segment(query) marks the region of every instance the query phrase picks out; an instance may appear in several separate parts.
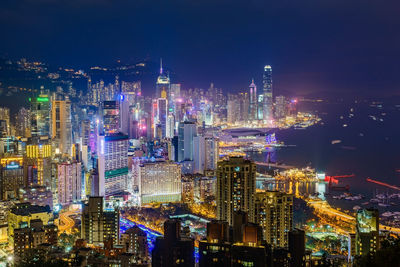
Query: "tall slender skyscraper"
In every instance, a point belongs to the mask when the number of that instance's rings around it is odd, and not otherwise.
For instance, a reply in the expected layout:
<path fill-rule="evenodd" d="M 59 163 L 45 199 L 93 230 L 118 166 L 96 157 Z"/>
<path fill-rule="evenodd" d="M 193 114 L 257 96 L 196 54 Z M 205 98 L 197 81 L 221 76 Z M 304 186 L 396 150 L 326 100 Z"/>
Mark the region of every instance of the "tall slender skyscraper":
<path fill-rule="evenodd" d="M 163 70 L 162 59 L 160 59 L 160 74 L 157 79 L 156 86 L 156 98 L 158 98 L 162 97 L 161 93 L 163 92 L 161 91 L 165 91 L 169 97 L 171 95 L 170 90 L 170 80 L 169 76 L 165 74 Z M 170 100 L 169 98 L 168 100 Z"/>
<path fill-rule="evenodd" d="M 257 108 L 257 88 L 254 82 L 254 79 L 252 79 L 252 82 L 249 87 L 250 95 L 249 93 L 250 100 L 249 120 L 254 120 L 258 119 Z"/>
<path fill-rule="evenodd" d="M 30 98 L 30 103 L 31 125 L 31 132 L 32 136 L 48 136 L 50 132 L 49 133 L 50 127 L 50 105 L 49 96 L 47 92 L 41 91 L 43 92 L 36 97 Z"/>
<path fill-rule="evenodd" d="M 104 101 L 103 104 L 103 115 L 104 133 L 105 135 L 109 135 L 114 134 L 119 132 L 120 128 L 120 119 L 119 115 L 120 111 L 119 106 L 119 101 Z"/>
<path fill-rule="evenodd" d="M 273 91 L 272 72 L 272 68 L 269 64 L 264 67 L 263 78 L 263 121 L 267 121 L 273 118 L 273 112 L 272 114 L 273 106 Z"/>
<path fill-rule="evenodd" d="M 82 173 L 81 162 L 75 162 L 69 163 L 65 162 L 57 165 L 58 173 L 57 171 L 58 189 L 58 200 L 61 205 L 69 205 L 75 202 L 81 201 L 81 195 Z"/>
<path fill-rule="evenodd" d="M 252 161 L 239 157 L 231 157 L 227 160 L 218 162 L 217 173 L 217 219 L 220 220 L 227 221 L 231 226 L 233 223 L 233 213 L 241 211 L 248 213 L 249 222 L 255 222 L 255 192 L 256 170 L 256 165 Z"/>
<path fill-rule="evenodd" d="M 71 113 L 71 103 L 69 99 L 63 100 L 56 100 L 52 101 L 51 114 L 51 136 L 56 145 L 60 152 L 64 154 L 68 154 L 71 152 L 72 140 L 72 136 Z"/>

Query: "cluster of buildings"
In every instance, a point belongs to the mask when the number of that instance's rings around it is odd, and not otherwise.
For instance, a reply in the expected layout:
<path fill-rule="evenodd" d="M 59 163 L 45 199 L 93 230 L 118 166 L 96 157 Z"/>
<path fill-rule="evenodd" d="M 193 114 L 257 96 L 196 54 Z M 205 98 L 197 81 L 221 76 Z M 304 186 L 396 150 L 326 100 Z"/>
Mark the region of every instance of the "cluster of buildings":
<path fill-rule="evenodd" d="M 164 224 L 164 236 L 157 238 L 151 253 L 148 246 L 148 233 L 136 225 L 126 230 L 121 227 L 120 208 L 126 206 L 147 206 L 154 203 L 189 202 L 210 203 L 215 200 L 217 219 L 207 224 L 207 236 L 198 242 L 199 266 L 310 266 L 311 260 L 305 249 L 305 232 L 293 227 L 293 196 L 279 191 L 256 191 L 256 165 L 250 160 L 239 157 L 220 158 L 219 143 L 219 128 L 235 126 L 273 126 L 275 121 L 297 113 L 296 104 L 281 96 L 273 97 L 272 68 L 268 65 L 264 67 L 262 86 L 259 91 L 253 80 L 246 92 L 226 96 L 212 84 L 208 90 L 196 89 L 183 90 L 180 83 L 172 83 L 162 64 L 156 83 L 156 94 L 152 97 L 143 97 L 140 81 L 121 81 L 117 76 L 114 82 L 107 85 L 102 81 L 93 81 L 88 77 L 88 92 L 79 98 L 69 83 L 66 90 L 60 87 L 53 93 L 43 88 L 29 99 L 29 107 L 22 108 L 12 117 L 8 108 L 0 108 L 0 215 L 0 242 L 13 250 L 16 259 L 21 259 L 29 249 L 41 249 L 49 260 L 60 258 L 72 265 L 91 266 L 115 265 L 122 266 L 164 266 L 195 266 L 195 242 L 187 232 L 182 230 L 180 220 L 167 220 Z M 373 233 L 379 232 L 378 222 L 371 220 L 367 211 L 358 217 L 357 232 L 352 242 L 356 256 L 378 249 L 379 241 Z M 75 225 L 74 220 L 63 218 L 59 211 L 73 210 L 80 205 L 80 238 L 66 250 L 59 250 L 59 235 Z M 370 228 L 374 221 L 376 228 Z"/>

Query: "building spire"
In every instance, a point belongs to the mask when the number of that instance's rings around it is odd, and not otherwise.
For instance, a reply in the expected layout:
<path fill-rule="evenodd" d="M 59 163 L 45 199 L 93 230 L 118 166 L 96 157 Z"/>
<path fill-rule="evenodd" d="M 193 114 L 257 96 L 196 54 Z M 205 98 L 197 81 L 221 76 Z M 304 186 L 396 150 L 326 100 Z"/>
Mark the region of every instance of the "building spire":
<path fill-rule="evenodd" d="M 162 58 L 160 58 L 160 74 L 164 73 L 163 72 L 162 62 Z"/>

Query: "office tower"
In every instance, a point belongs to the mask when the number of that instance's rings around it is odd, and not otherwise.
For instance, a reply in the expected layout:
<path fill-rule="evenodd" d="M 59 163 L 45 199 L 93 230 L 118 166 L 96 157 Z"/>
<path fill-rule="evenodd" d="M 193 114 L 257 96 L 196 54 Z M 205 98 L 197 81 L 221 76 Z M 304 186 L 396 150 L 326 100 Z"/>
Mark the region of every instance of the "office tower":
<path fill-rule="evenodd" d="M 15 204 L 15 206 L 11 208 L 8 214 L 7 221 L 8 219 L 8 230 L 9 244 L 14 244 L 14 230 L 19 228 L 30 227 L 31 221 L 33 220 L 40 219 L 44 225 L 52 224 L 53 216 L 52 218 L 52 213 L 49 206 L 41 206 L 33 205 L 27 202 L 25 203 L 19 203 Z"/>
<path fill-rule="evenodd" d="M 127 135 L 129 134 L 130 126 L 130 122 L 132 118 L 132 116 L 130 113 L 130 104 L 126 95 L 124 94 L 120 94 L 119 102 L 119 106 L 120 110 L 119 109 L 120 119 L 119 117 L 120 123 L 120 132 Z"/>
<path fill-rule="evenodd" d="M 290 255 L 290 266 L 297 267 L 301 267 L 305 266 L 305 258 L 306 254 L 305 247 L 305 232 L 302 230 L 297 228 L 292 230 L 289 233 L 288 243 L 288 247 Z"/>
<path fill-rule="evenodd" d="M 284 118 L 288 115 L 288 104 L 285 97 L 283 96 L 277 96 L 275 99 L 275 118 L 279 119 Z"/>
<path fill-rule="evenodd" d="M 49 129 L 50 131 L 50 104 L 49 97 L 47 93 L 42 92 L 38 97 L 33 97 L 29 99 L 30 101 L 31 126 L 31 136 L 49 136 L 50 134 Z"/>
<path fill-rule="evenodd" d="M 243 211 L 248 213 L 250 223 L 255 221 L 255 204 L 254 200 L 255 196 L 256 166 L 252 161 L 239 157 L 230 157 L 229 159 L 218 162 L 217 171 L 217 192 L 216 196 L 217 202 L 217 219 L 227 221 L 231 226 L 233 223 L 233 212 Z"/>
<path fill-rule="evenodd" d="M 90 120 L 84 120 L 81 122 L 80 131 L 80 138 L 82 158 L 82 163 L 85 169 L 87 170 L 91 169 L 91 166 L 89 166 L 90 148 L 90 139 L 91 127 Z"/>
<path fill-rule="evenodd" d="M 160 125 L 161 127 L 162 133 L 161 135 L 163 139 L 166 135 L 167 119 L 167 109 L 168 103 L 167 99 L 163 98 L 158 98 L 157 101 L 157 109 L 156 116 L 154 122 L 155 123 L 154 126 L 156 129 L 156 125 Z"/>
<path fill-rule="evenodd" d="M 379 248 L 379 211 L 376 209 L 361 209 L 357 211 L 356 220 L 356 255 L 363 256 L 369 253 L 372 257 Z"/>
<path fill-rule="evenodd" d="M 174 115 L 170 113 L 167 118 L 166 131 L 166 137 L 169 138 L 173 138 L 175 134 L 175 120 Z"/>
<path fill-rule="evenodd" d="M 160 74 L 157 79 L 156 86 L 156 98 L 158 98 L 162 97 L 162 92 L 165 91 L 167 95 L 170 95 L 170 80 L 169 76 L 164 73 L 162 63 L 162 58 L 160 61 Z M 169 98 L 168 100 L 170 100 Z"/>
<path fill-rule="evenodd" d="M 215 170 L 217 167 L 217 163 L 219 159 L 219 141 L 217 138 L 213 137 L 205 137 L 205 170 Z"/>
<path fill-rule="evenodd" d="M 350 233 L 348 237 L 348 259 L 347 259 L 349 264 L 352 264 L 355 256 L 357 255 L 356 250 L 356 234 L 354 233 Z"/>
<path fill-rule="evenodd" d="M 237 122 L 239 114 L 238 101 L 236 96 L 234 95 L 228 94 L 227 109 L 227 123 L 230 124 L 234 124 Z"/>
<path fill-rule="evenodd" d="M 249 97 L 248 93 L 240 93 L 239 96 L 239 106 L 235 108 L 239 109 L 239 118 L 237 119 L 243 123 L 247 123 L 249 119 L 249 110 L 250 108 Z"/>
<path fill-rule="evenodd" d="M 107 135 L 118 133 L 120 128 L 120 117 L 119 112 L 120 114 L 119 105 L 119 101 L 104 101 L 103 104 L 103 116 L 104 134 Z"/>
<path fill-rule="evenodd" d="M 10 115 L 10 111 L 9 108 L 4 107 L 0 107 L 0 121 L 3 121 L 2 125 L 4 126 L 0 128 L 0 133 L 1 137 L 5 137 L 11 135 Z"/>
<path fill-rule="evenodd" d="M 272 73 L 272 69 L 270 65 L 266 65 L 264 68 L 263 77 L 263 121 L 267 121 L 273 118 L 272 109 L 273 111 L 273 90 Z"/>
<path fill-rule="evenodd" d="M 102 196 L 108 196 L 120 193 L 126 190 L 128 175 L 128 147 L 129 145 L 128 136 L 119 133 L 106 136 L 99 136 L 98 156 L 99 187 L 99 194 Z"/>
<path fill-rule="evenodd" d="M 193 142 L 194 138 L 197 134 L 197 128 L 195 122 L 185 121 L 179 124 L 178 133 L 178 139 L 179 137 L 178 144 L 178 160 L 181 161 L 193 161 Z"/>
<path fill-rule="evenodd" d="M 37 248 L 38 246 L 43 244 L 55 246 L 57 245 L 58 235 L 58 230 L 57 226 L 52 224 L 46 225 L 39 219 L 31 220 L 29 226 L 22 228 L 14 229 L 14 245 L 13 243 L 14 250 L 14 254 L 17 258 L 23 256 L 24 253 L 31 249 Z"/>
<path fill-rule="evenodd" d="M 51 137 L 55 142 L 55 146 L 59 149 L 60 153 L 65 154 L 70 154 L 71 150 L 72 142 L 72 136 L 71 113 L 71 103 L 68 98 L 65 100 L 56 100 L 52 101 L 51 114 Z"/>
<path fill-rule="evenodd" d="M 154 248 L 152 254 L 152 267 L 163 267 L 182 266 L 189 267 L 194 266 L 194 240 L 186 237 L 181 236 L 181 224 L 180 220 L 173 220 L 169 219 L 164 222 L 164 237 L 157 237 Z"/>
<path fill-rule="evenodd" d="M 258 119 L 259 120 L 263 120 L 263 116 L 264 112 L 263 110 L 264 104 L 263 105 L 264 101 L 264 97 L 261 93 L 259 96 L 258 94 L 257 104 L 258 108 L 257 112 L 258 116 L 257 115 Z"/>
<path fill-rule="evenodd" d="M 257 88 L 254 82 L 254 79 L 252 79 L 252 82 L 249 87 L 249 92 L 250 90 L 249 97 L 249 106 L 250 104 L 249 113 L 249 120 L 256 120 L 258 119 L 258 115 L 257 113 L 258 109 L 257 100 L 258 95 L 257 94 Z"/>
<path fill-rule="evenodd" d="M 168 111 L 170 112 L 177 118 L 178 115 L 177 110 L 177 106 L 180 102 L 181 88 L 181 84 L 171 84 L 170 94 L 169 99 L 169 106 Z"/>
<path fill-rule="evenodd" d="M 134 263 L 139 264 L 146 264 L 149 258 L 148 251 L 147 233 L 135 225 L 127 230 L 121 234 L 121 244 L 124 248 L 127 253 L 133 254 L 134 258 Z"/>
<path fill-rule="evenodd" d="M 112 239 L 115 245 L 119 243 L 119 221 L 120 217 L 118 209 L 105 209 L 104 204 L 103 197 L 89 197 L 88 203 L 84 204 L 82 212 L 81 227 L 81 238 L 85 240 L 90 244 L 98 245 L 102 245 L 106 242 Z"/>
<path fill-rule="evenodd" d="M 31 122 L 30 117 L 31 119 L 30 110 L 23 108 L 21 108 L 21 110 L 20 108 L 16 117 L 16 134 L 17 136 L 26 137 L 30 137 L 31 135 Z"/>
<path fill-rule="evenodd" d="M 81 201 L 82 183 L 82 167 L 80 162 L 65 162 L 57 165 L 58 194 L 58 201 L 62 206 L 66 206 L 71 204 L 76 203 Z"/>
<path fill-rule="evenodd" d="M 24 177 L 23 159 L 20 157 L 2 157 L 0 163 L 0 200 L 19 200 L 19 190 L 25 187 L 26 183 Z"/>
<path fill-rule="evenodd" d="M 48 139 L 42 139 L 38 140 L 32 139 L 26 146 L 25 158 L 24 165 L 26 169 L 25 173 L 27 182 L 29 186 L 36 185 L 51 187 L 51 170 L 52 146 L 48 143 Z"/>
<path fill-rule="evenodd" d="M 203 136 L 195 136 L 193 140 L 193 153 L 194 169 L 194 173 L 198 173 L 202 174 L 204 173 L 205 165 L 205 160 L 206 156 L 205 151 L 205 137 Z"/>
<path fill-rule="evenodd" d="M 180 165 L 175 163 L 169 162 L 157 162 L 153 163 L 146 163 L 140 166 L 139 179 L 139 188 L 140 204 L 146 204 L 156 202 L 162 203 L 165 202 L 179 202 L 181 199 L 181 169 Z"/>
<path fill-rule="evenodd" d="M 263 192 L 256 193 L 256 222 L 262 227 L 264 240 L 274 248 L 279 247 L 284 248 L 288 248 L 288 233 L 292 230 L 293 224 L 293 195 L 292 195 L 277 191 L 267 191 Z"/>

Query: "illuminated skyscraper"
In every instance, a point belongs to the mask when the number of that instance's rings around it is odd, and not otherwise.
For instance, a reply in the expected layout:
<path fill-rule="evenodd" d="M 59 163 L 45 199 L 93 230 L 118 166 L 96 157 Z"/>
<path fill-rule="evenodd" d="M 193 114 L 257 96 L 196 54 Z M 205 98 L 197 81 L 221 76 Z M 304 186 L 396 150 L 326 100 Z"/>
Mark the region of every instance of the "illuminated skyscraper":
<path fill-rule="evenodd" d="M 181 179 L 181 166 L 178 164 L 170 162 L 157 162 L 153 163 L 146 163 L 140 166 L 139 179 L 139 186 L 140 204 L 146 204 L 154 202 L 164 203 L 167 202 L 179 202 L 181 199 L 181 192 L 182 188 Z"/>
<path fill-rule="evenodd" d="M 256 222 L 262 227 L 264 239 L 273 247 L 282 247 L 287 248 L 289 244 L 289 231 L 291 231 L 293 226 L 293 196 L 282 192 L 274 191 L 268 191 L 264 192 L 256 193 L 256 216 Z"/>
<path fill-rule="evenodd" d="M 288 113 L 288 104 L 285 97 L 283 96 L 277 96 L 275 99 L 275 116 L 277 119 L 284 118 L 285 118 Z"/>
<path fill-rule="evenodd" d="M 160 74 L 157 79 L 156 86 L 156 98 L 158 98 L 162 97 L 162 91 L 165 91 L 167 94 L 167 96 L 170 96 L 170 81 L 169 76 L 164 73 L 162 63 L 162 58 L 160 61 Z"/>
<path fill-rule="evenodd" d="M 31 135 L 31 119 L 30 110 L 23 108 L 21 108 L 18 112 L 17 116 L 16 117 L 16 134 L 17 136 L 26 137 L 30 137 Z"/>
<path fill-rule="evenodd" d="M 252 161 L 239 157 L 231 157 L 227 160 L 218 162 L 217 173 L 217 193 L 216 197 L 217 201 L 217 219 L 220 220 L 227 221 L 231 226 L 233 223 L 233 216 L 234 212 L 242 211 L 248 213 L 249 222 L 255 222 L 255 200 L 256 166 Z"/>
<path fill-rule="evenodd" d="M 55 142 L 56 148 L 58 148 L 61 153 L 66 154 L 70 154 L 71 150 L 72 142 L 72 136 L 71 113 L 71 103 L 68 98 L 65 100 L 58 100 L 52 101 L 51 114 L 51 137 Z"/>
<path fill-rule="evenodd" d="M 195 123 L 188 121 L 184 121 L 179 124 L 178 133 L 178 160 L 181 161 L 192 161 L 193 159 L 193 142 L 194 138 L 197 134 L 197 128 Z"/>
<path fill-rule="evenodd" d="M 99 192 L 100 196 L 108 196 L 120 193 L 127 189 L 128 169 L 128 145 L 129 147 L 128 136 L 119 133 L 106 136 L 99 136 L 97 156 L 98 154 L 99 180 Z"/>
<path fill-rule="evenodd" d="M 263 120 L 266 121 L 272 119 L 273 115 L 272 111 L 273 109 L 273 90 L 272 73 L 272 69 L 270 65 L 267 65 L 264 67 L 263 78 Z"/>
<path fill-rule="evenodd" d="M 166 137 L 169 138 L 173 138 L 175 134 L 175 119 L 173 113 L 169 114 L 167 118 L 166 131 Z"/>
<path fill-rule="evenodd" d="M 219 141 L 217 138 L 211 137 L 205 137 L 205 170 L 215 170 L 217 167 L 217 163 L 219 159 Z"/>
<path fill-rule="evenodd" d="M 369 254 L 374 255 L 379 248 L 379 211 L 376 209 L 361 209 L 357 211 L 356 222 L 356 255 L 363 256 Z"/>
<path fill-rule="evenodd" d="M 43 92 L 37 97 L 30 98 L 30 103 L 31 125 L 31 132 L 32 136 L 49 136 L 50 132 L 49 133 L 50 127 L 50 103 L 48 94 Z"/>
<path fill-rule="evenodd" d="M 257 88 L 254 82 L 254 79 L 252 79 L 252 82 L 249 87 L 250 95 L 249 93 L 250 101 L 249 116 L 249 120 L 254 120 L 258 119 L 257 109 L 258 111 L 257 104 Z"/>
<path fill-rule="evenodd" d="M 157 124 L 161 126 L 162 133 L 162 137 L 163 139 L 166 135 L 167 121 L 167 113 L 168 103 L 167 99 L 163 98 L 158 98 L 157 103 L 157 114 L 155 122 L 155 128 Z"/>
<path fill-rule="evenodd" d="M 103 116 L 104 134 L 107 135 L 118 133 L 120 129 L 120 121 L 119 112 L 120 114 L 119 105 L 119 101 L 104 101 L 103 104 Z"/>
<path fill-rule="evenodd" d="M 0 130 L 0 136 L 4 136 L 3 137 L 7 136 L 11 134 L 10 119 L 10 109 L 5 107 L 0 107 L 0 121 L 4 121 L 4 128 L 3 126 Z"/>
<path fill-rule="evenodd" d="M 15 200 L 19 199 L 19 190 L 27 185 L 24 178 L 23 157 L 2 157 L 0 163 L 0 200 Z"/>
<path fill-rule="evenodd" d="M 59 204 L 64 205 L 62 206 L 73 204 L 81 201 L 82 186 L 82 167 L 80 162 L 74 162 L 70 163 L 64 162 L 66 163 L 61 163 L 57 165 L 58 194 L 58 200 Z"/>
<path fill-rule="evenodd" d="M 29 186 L 37 185 L 51 187 L 55 190 L 52 186 L 51 179 L 51 169 L 52 145 L 48 144 L 48 140 L 39 140 L 38 142 L 34 141 L 26 146 L 26 160 L 24 163 L 26 169 L 25 173 L 27 182 Z"/>

